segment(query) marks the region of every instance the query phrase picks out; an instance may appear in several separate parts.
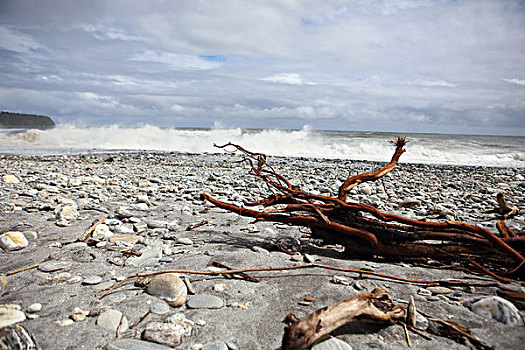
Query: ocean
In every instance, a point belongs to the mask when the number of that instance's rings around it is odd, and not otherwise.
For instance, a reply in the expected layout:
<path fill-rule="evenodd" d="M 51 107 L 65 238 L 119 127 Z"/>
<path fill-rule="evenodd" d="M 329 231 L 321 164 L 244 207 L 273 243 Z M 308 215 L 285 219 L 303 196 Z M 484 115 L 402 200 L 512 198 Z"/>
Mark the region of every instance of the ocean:
<path fill-rule="evenodd" d="M 224 151 L 212 146 L 233 142 L 251 151 L 280 156 L 379 161 L 390 161 L 394 148 L 387 142 L 398 136 L 407 138 L 406 153 L 401 156 L 400 162 L 413 163 L 508 167 L 525 168 L 525 137 L 511 136 L 497 136 L 401 133 L 314 130 L 308 127 L 298 130 L 282 130 L 278 129 L 258 130 L 235 128 L 226 129 L 222 128 L 198 129 L 164 128 L 148 125 L 137 127 L 108 126 L 92 127 L 82 127 L 70 125 L 58 125 L 55 129 L 42 130 L 0 129 L 0 154 L 14 154 L 25 155 L 95 153 L 131 150 L 180 152 L 187 153 L 220 153 Z"/>

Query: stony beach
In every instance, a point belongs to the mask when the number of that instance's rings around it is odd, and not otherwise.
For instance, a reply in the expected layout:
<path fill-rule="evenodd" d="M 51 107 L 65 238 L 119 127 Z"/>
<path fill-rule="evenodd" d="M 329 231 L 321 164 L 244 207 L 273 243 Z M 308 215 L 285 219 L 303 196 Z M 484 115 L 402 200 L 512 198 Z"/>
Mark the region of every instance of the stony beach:
<path fill-rule="evenodd" d="M 495 281 L 489 277 L 450 268 L 432 268 L 432 260 L 424 265 L 347 259 L 339 249 L 304 237 L 307 232 L 301 228 L 268 222 L 252 224 L 252 220 L 215 207 L 199 198 L 204 191 L 219 199 L 237 204 L 256 199 L 259 188 L 239 156 L 227 154 L 202 154 L 122 152 L 78 155 L 34 156 L 1 155 L 0 224 L 1 241 L 0 258 L 0 327 L 21 333 L 14 325 L 21 325 L 33 336 L 40 349 L 279 349 L 283 333 L 283 319 L 290 312 L 302 318 L 316 310 L 362 292 L 386 288 L 396 303 L 405 305 L 412 296 L 419 311 L 435 317 L 467 325 L 480 340 L 497 349 L 521 349 L 525 341 L 524 312 L 498 296 L 499 286 L 435 288 L 371 276 L 317 269 L 250 273 L 259 283 L 241 276 L 184 274 L 161 275 L 152 279 L 127 283 L 100 299 L 103 291 L 134 273 L 167 270 L 219 271 L 212 263 L 217 261 L 234 268 L 249 268 L 291 266 L 313 262 L 342 268 L 365 269 L 400 277 L 425 280 L 458 279 L 477 282 Z M 445 165 L 405 164 L 401 161 L 397 168 L 378 181 L 361 185 L 352 190 L 349 200 L 372 204 L 380 210 L 418 219 L 463 221 L 485 227 L 496 233 L 497 214 L 485 212 L 496 207 L 496 193 L 503 193 L 508 203 L 521 209 L 519 214 L 505 221 L 514 232 L 525 231 L 525 180 L 523 168 L 466 167 Z M 312 193 L 336 196 L 338 188 L 351 171 L 355 174 L 378 169 L 382 163 L 360 161 L 269 157 L 268 162 L 294 184 Z M 358 323 L 344 326 L 333 333 L 332 338 L 315 345 L 313 349 L 408 349 L 403 327 Z M 446 337 L 409 333 L 413 349 L 473 349 L 470 342 L 462 344 Z M 284 236 L 300 242 L 301 254 L 291 255 L 279 249 L 277 243 Z M 504 287 L 525 294 L 523 285 L 511 282 Z M 93 224 L 92 238 L 84 242 L 77 241 Z M 418 327 L 425 328 L 429 321 L 420 315 Z M 487 313 L 492 307 L 503 311 L 504 316 Z"/>

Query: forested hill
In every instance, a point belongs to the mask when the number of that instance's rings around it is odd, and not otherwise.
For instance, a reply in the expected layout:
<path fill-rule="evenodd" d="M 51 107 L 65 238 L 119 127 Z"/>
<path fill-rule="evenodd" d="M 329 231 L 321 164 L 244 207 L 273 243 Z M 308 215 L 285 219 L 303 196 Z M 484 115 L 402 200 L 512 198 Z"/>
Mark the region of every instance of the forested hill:
<path fill-rule="evenodd" d="M 38 115 L 16 113 L 4 112 L 0 112 L 0 128 L 32 128 L 43 129 L 54 128 L 56 125 L 50 117 Z"/>

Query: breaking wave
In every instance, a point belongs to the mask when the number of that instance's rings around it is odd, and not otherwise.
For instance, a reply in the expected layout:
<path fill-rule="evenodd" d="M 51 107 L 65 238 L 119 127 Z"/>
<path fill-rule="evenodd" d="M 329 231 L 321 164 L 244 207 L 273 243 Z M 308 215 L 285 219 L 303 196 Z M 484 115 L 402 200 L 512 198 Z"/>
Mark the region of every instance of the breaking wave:
<path fill-rule="evenodd" d="M 0 153 L 25 154 L 58 154 L 128 150 L 171 151 L 189 153 L 217 153 L 224 152 L 212 145 L 231 142 L 241 145 L 246 149 L 271 155 L 316 158 L 329 158 L 380 161 L 389 161 L 393 153 L 393 147 L 387 142 L 398 135 L 390 133 L 334 131 L 316 131 L 307 126 L 300 130 L 248 130 L 237 128 L 188 129 L 164 128 L 148 125 L 137 127 L 122 127 L 117 125 L 97 127 L 81 127 L 70 125 L 60 125 L 53 129 L 45 130 L 1 130 L 0 135 Z M 453 135 L 421 134 L 402 134 L 409 142 L 406 147 L 407 151 L 401 158 L 402 162 L 517 167 L 525 167 L 525 137 Z"/>

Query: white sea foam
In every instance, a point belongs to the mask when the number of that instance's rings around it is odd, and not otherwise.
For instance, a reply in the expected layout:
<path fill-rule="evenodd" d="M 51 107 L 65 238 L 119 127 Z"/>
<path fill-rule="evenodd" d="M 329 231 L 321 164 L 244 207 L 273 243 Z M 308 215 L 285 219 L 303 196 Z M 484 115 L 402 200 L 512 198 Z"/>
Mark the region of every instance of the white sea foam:
<path fill-rule="evenodd" d="M 393 147 L 388 142 L 396 135 L 385 133 L 331 131 L 317 131 L 305 126 L 302 130 L 245 130 L 237 128 L 227 129 L 217 127 L 210 129 L 189 129 L 161 128 L 149 125 L 135 128 L 115 126 L 91 127 L 81 127 L 70 125 L 60 125 L 54 129 L 44 130 L 21 130 L 0 132 L 0 153 L 33 154 L 83 152 L 110 150 L 144 150 L 171 151 L 193 153 L 211 153 L 224 152 L 212 146 L 231 142 L 241 145 L 246 149 L 271 155 L 302 157 L 351 159 L 358 160 L 389 161 L 393 153 Z M 409 142 L 406 147 L 407 151 L 401 158 L 402 162 L 498 166 L 525 167 L 525 137 L 476 136 L 407 134 L 406 137 Z"/>

